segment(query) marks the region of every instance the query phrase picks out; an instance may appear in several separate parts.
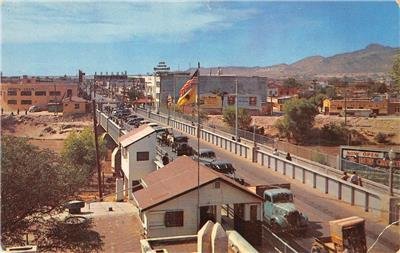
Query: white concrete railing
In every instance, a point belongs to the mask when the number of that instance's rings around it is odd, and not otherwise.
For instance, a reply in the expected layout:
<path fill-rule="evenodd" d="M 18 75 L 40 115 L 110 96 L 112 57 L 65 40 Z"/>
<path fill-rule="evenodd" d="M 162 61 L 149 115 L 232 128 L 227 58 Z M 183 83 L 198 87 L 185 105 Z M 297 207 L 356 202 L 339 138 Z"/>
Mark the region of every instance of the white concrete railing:
<path fill-rule="evenodd" d="M 337 177 L 320 171 L 312 167 L 286 160 L 285 157 L 275 156 L 265 151 L 260 150 L 256 150 L 254 160 L 253 157 L 253 148 L 242 143 L 239 143 L 221 135 L 202 129 L 200 135 L 201 139 L 236 154 L 256 162 L 267 169 L 271 169 L 284 175 L 300 181 L 305 184 L 352 205 L 362 207 L 364 211 L 368 212 L 370 211 L 382 214 L 382 212 L 388 212 L 386 202 L 378 192 L 344 181 Z M 170 119 L 170 126 L 188 134 L 196 136 L 196 126 L 176 120 Z M 148 117 L 162 123 L 167 124 L 168 119 L 163 115 L 151 113 L 138 109 L 138 113 L 144 114 Z"/>

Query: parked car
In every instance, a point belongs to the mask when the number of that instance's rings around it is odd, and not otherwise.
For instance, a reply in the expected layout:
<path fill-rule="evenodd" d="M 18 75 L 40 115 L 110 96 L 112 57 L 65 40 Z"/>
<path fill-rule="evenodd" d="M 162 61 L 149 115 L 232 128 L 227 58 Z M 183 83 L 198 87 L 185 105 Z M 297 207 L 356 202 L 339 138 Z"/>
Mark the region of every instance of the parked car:
<path fill-rule="evenodd" d="M 190 156 L 193 154 L 193 150 L 191 146 L 186 142 L 182 142 L 184 143 L 178 143 L 174 150 L 176 151 L 177 156 L 185 155 Z"/>
<path fill-rule="evenodd" d="M 264 199 L 264 221 L 276 232 L 306 232 L 308 225 L 308 217 L 302 214 L 296 207 L 293 202 L 293 194 L 290 189 L 282 188 L 272 188 L 264 191 L 263 195 Z"/>
<path fill-rule="evenodd" d="M 151 122 L 147 120 L 143 120 L 139 122 L 140 124 L 141 125 L 148 124 Z"/>
<path fill-rule="evenodd" d="M 183 135 L 179 136 L 174 136 L 172 141 L 171 148 L 172 146 L 172 151 L 175 152 L 175 150 L 179 144 L 184 143 L 188 143 L 188 137 Z"/>
<path fill-rule="evenodd" d="M 138 117 L 130 119 L 127 121 L 127 124 L 132 125 L 139 124 L 140 122 L 144 120 L 144 118 Z"/>
<path fill-rule="evenodd" d="M 200 162 L 205 163 L 203 164 L 209 163 L 215 160 L 216 158 L 215 152 L 211 149 L 199 149 L 199 151 L 195 150 L 194 149 L 193 155 L 193 159 L 196 160 L 198 159 L 199 156 Z"/>
<path fill-rule="evenodd" d="M 243 185 L 245 185 L 246 184 L 243 178 L 238 177 L 236 174 L 236 170 L 230 162 L 225 160 L 214 160 L 208 163 L 205 163 L 205 165 L 216 171 L 224 174 L 228 177 Z"/>
<path fill-rule="evenodd" d="M 39 112 L 43 110 L 44 109 L 39 106 L 33 105 L 34 106 L 29 107 L 28 112 Z"/>

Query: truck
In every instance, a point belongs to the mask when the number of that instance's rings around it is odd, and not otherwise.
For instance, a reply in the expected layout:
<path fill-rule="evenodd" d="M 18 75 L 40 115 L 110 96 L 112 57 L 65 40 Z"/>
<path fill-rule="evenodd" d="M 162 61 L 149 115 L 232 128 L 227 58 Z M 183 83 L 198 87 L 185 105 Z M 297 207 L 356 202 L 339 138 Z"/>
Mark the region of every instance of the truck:
<path fill-rule="evenodd" d="M 345 218 L 331 221 L 329 221 L 330 231 L 330 236 L 326 237 L 319 237 L 315 238 L 311 250 L 312 253 L 342 253 L 346 252 L 361 253 L 367 253 L 365 226 L 365 221 L 362 217 L 354 216 Z"/>
<path fill-rule="evenodd" d="M 297 208 L 294 203 L 294 195 L 290 189 L 290 184 L 278 184 L 274 185 L 267 185 L 257 186 L 256 189 L 257 194 L 262 196 L 264 199 L 263 207 L 264 223 L 269 227 L 275 232 L 291 232 L 302 233 L 306 231 L 308 227 L 308 217 L 300 212 Z"/>

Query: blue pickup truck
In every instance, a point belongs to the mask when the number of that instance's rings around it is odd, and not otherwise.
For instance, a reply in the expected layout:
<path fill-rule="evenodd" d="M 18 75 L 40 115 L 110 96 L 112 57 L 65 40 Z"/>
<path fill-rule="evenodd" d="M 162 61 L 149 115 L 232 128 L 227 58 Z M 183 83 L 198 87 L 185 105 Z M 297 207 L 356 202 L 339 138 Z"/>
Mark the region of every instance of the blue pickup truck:
<path fill-rule="evenodd" d="M 271 227 L 273 231 L 278 232 L 306 232 L 308 225 L 308 217 L 302 214 L 296 207 L 293 202 L 293 194 L 289 189 L 281 187 L 273 187 L 271 188 L 267 188 L 263 191 L 264 205 L 263 211 L 264 215 L 264 221 Z"/>

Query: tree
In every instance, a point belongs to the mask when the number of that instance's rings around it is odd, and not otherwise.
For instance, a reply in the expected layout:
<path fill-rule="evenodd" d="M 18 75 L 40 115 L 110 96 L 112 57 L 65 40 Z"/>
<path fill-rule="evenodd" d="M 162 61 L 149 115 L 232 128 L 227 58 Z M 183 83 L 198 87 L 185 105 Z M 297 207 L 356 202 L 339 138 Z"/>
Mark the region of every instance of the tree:
<path fill-rule="evenodd" d="M 336 144 L 334 145 L 346 144 L 348 136 L 350 133 L 349 131 L 344 124 L 345 123 L 341 124 L 329 123 L 323 126 L 320 131 L 322 131 L 321 132 L 320 136 L 322 140 L 328 144 Z"/>
<path fill-rule="evenodd" d="M 310 99 L 309 97 L 309 101 L 313 104 L 318 108 L 318 107 L 322 108 L 323 104 L 323 101 L 328 98 L 327 97 L 325 94 L 320 93 L 316 95 L 311 97 Z"/>
<path fill-rule="evenodd" d="M 284 87 L 289 88 L 300 87 L 303 85 L 294 78 L 289 78 L 285 80 L 283 84 Z"/>
<path fill-rule="evenodd" d="M 393 64 L 392 69 L 390 73 L 392 79 L 394 83 L 394 89 L 399 92 L 400 90 L 400 52 L 398 52 L 395 57 Z"/>
<path fill-rule="evenodd" d="M 63 204 L 70 200 L 82 184 L 82 174 L 80 170 L 63 162 L 58 155 L 47 149 L 41 150 L 34 146 L 28 143 L 26 139 L 9 136 L 2 136 L 1 173 L 1 182 L 2 186 L 1 195 L 2 202 L 1 209 L 2 242 L 6 245 L 21 242 L 21 237 L 30 227 L 35 226 L 44 221 L 44 216 L 49 216 L 63 209 Z"/>
<path fill-rule="evenodd" d="M 96 165 L 96 151 L 95 147 L 94 134 L 92 130 L 88 127 L 79 133 L 75 131 L 70 133 L 70 134 L 64 142 L 64 146 L 62 152 L 62 156 L 65 161 L 79 168 L 85 176 L 88 179 Z M 105 155 L 106 150 L 104 141 L 99 138 L 99 147 L 100 159 L 102 159 Z"/>
<path fill-rule="evenodd" d="M 280 133 L 285 136 L 289 139 L 293 139 L 299 142 L 304 142 L 308 136 L 310 130 L 312 129 L 315 117 L 318 112 L 315 106 L 309 101 L 305 99 L 293 99 L 285 103 L 284 111 L 284 115 L 283 119 L 278 120 L 275 126 L 277 127 Z"/>
<path fill-rule="evenodd" d="M 238 128 L 242 129 L 247 130 L 251 127 L 250 126 L 252 120 L 250 115 L 248 115 L 247 111 L 242 108 L 239 108 L 238 111 Z M 235 108 L 233 107 L 227 107 L 223 112 L 223 121 L 232 127 L 235 127 Z"/>

